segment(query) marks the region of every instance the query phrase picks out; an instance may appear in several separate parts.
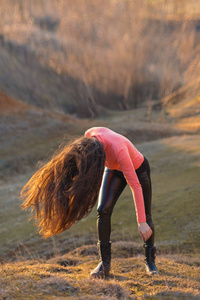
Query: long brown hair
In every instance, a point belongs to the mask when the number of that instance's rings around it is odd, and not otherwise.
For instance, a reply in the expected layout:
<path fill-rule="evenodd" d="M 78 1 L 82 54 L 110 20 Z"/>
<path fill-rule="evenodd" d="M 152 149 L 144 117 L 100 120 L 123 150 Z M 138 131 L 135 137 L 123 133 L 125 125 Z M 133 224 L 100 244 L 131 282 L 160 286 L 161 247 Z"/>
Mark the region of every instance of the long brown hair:
<path fill-rule="evenodd" d="M 89 214 L 97 200 L 103 173 L 105 161 L 105 154 L 103 146 L 96 138 L 91 138 L 81 137 L 63 148 L 53 155 L 52 159 L 37 171 L 23 188 L 21 192 L 21 196 L 24 200 L 21 208 L 25 209 L 31 206 L 33 212 L 35 208 L 35 218 L 41 234 L 46 238 L 58 234 L 72 226 L 75 222 L 80 220 L 85 216 Z"/>

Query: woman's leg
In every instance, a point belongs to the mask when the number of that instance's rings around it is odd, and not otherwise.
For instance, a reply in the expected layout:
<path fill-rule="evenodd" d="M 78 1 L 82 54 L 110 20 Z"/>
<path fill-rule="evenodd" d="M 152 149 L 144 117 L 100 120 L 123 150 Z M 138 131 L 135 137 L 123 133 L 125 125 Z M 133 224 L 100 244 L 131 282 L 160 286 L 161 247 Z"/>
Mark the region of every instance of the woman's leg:
<path fill-rule="evenodd" d="M 98 239 L 100 243 L 110 242 L 111 224 L 111 217 L 113 210 L 114 207 L 120 195 L 124 189 L 127 184 L 122 172 L 115 170 L 113 170 L 107 169 L 104 174 L 104 175 L 99 196 L 99 199 L 97 209 L 97 225 Z"/>
<path fill-rule="evenodd" d="M 145 159 L 143 165 L 136 172 L 142 188 L 143 192 L 144 202 L 145 206 L 146 220 L 147 224 L 149 225 L 153 232 L 151 236 L 144 244 L 145 257 L 146 257 L 145 261 L 146 265 L 146 269 L 149 274 L 153 274 L 158 273 L 158 271 L 155 265 L 155 255 L 156 249 L 154 245 L 154 243 L 155 231 L 151 213 L 152 192 L 151 180 L 150 175 L 150 169 L 149 164 L 146 158 Z"/>
<path fill-rule="evenodd" d="M 115 205 L 117 200 L 127 184 L 122 172 L 115 170 L 106 169 L 102 182 L 101 189 L 100 189 L 98 205 L 97 210 L 97 223 L 98 241 L 98 245 L 99 253 L 101 261 L 97 267 L 90 274 L 95 277 L 102 277 L 108 275 L 110 270 L 111 254 L 111 244 L 110 240 L 111 226 L 111 216 Z"/>

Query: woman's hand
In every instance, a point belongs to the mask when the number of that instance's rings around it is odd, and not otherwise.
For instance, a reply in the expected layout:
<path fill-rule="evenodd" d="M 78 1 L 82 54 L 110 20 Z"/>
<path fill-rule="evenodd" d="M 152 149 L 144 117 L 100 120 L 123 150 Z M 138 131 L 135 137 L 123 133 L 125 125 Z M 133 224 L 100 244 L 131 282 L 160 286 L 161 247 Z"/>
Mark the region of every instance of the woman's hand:
<path fill-rule="evenodd" d="M 138 223 L 138 231 L 141 237 L 144 241 L 147 241 L 150 237 L 152 235 L 152 231 L 148 224 L 145 222 L 141 222 L 143 223 Z"/>

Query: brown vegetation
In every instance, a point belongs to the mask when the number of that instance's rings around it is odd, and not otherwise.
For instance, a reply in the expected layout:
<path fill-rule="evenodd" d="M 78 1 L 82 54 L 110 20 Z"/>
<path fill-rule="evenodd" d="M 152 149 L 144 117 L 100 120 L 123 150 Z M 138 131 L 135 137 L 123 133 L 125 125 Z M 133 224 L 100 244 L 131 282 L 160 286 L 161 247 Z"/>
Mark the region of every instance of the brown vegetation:
<path fill-rule="evenodd" d="M 14 97 L 40 107 L 56 108 L 66 112 L 74 113 L 80 116 L 93 117 L 102 113 L 102 106 L 107 109 L 118 109 L 123 110 L 137 107 L 147 101 L 147 105 L 151 107 L 151 100 L 158 101 L 195 81 L 199 82 L 200 75 L 198 62 L 200 58 L 199 43 L 200 39 L 199 20 L 199 1 L 139 1 L 129 1 L 123 0 L 115 1 L 107 0 L 91 2 L 91 0 L 61 1 L 34 1 L 33 5 L 26 0 L 10 1 L 3 0 L 0 11 L 1 29 L 0 44 L 1 52 L 0 67 L 3 72 L 0 88 Z M 193 86 L 188 92 L 194 94 Z M 199 94 L 199 87 L 195 92 Z"/>
<path fill-rule="evenodd" d="M 134 248 L 132 243 L 130 244 L 125 242 L 120 244 L 113 244 L 117 255 L 113 254 L 112 270 L 111 274 L 107 280 L 95 279 L 90 279 L 89 272 L 95 265 L 97 261 L 96 253 L 93 253 L 93 246 L 81 247 L 76 250 L 62 256 L 58 256 L 47 261 L 37 260 L 24 261 L 2 265 L 0 282 L 1 284 L 0 296 L 4 299 L 66 299 L 107 299 L 111 300 L 120 299 L 153 299 L 183 299 L 188 300 L 199 299 L 200 294 L 199 285 L 199 259 L 195 256 L 170 255 L 162 256 L 158 256 L 157 263 L 160 273 L 159 275 L 151 276 L 144 274 L 144 268 L 143 257 L 140 255 L 132 255 Z"/>
<path fill-rule="evenodd" d="M 21 112 L 27 111 L 29 108 L 30 107 L 26 104 L 22 102 L 17 101 L 9 97 L 4 93 L 0 91 L 0 114 L 15 114 Z"/>

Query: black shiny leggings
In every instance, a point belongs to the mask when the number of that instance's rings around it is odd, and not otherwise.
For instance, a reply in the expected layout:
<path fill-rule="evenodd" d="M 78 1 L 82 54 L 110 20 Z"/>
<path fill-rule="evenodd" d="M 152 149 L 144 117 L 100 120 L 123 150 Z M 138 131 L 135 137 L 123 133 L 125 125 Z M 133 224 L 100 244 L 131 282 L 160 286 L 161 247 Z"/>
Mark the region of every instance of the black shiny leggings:
<path fill-rule="evenodd" d="M 100 191 L 98 204 L 97 211 L 97 223 L 98 239 L 100 244 L 106 243 L 110 241 L 111 227 L 111 216 L 115 205 L 119 197 L 127 184 L 126 180 L 122 172 L 115 170 L 111 170 L 106 168 L 102 182 Z M 142 164 L 136 171 L 137 175 L 143 191 L 144 202 L 145 206 L 146 220 L 147 224 L 149 225 L 153 232 L 151 236 L 145 243 L 150 246 L 154 246 L 154 227 L 151 215 L 151 204 L 152 192 L 150 174 L 150 169 L 149 164 L 147 159 L 145 158 Z"/>

